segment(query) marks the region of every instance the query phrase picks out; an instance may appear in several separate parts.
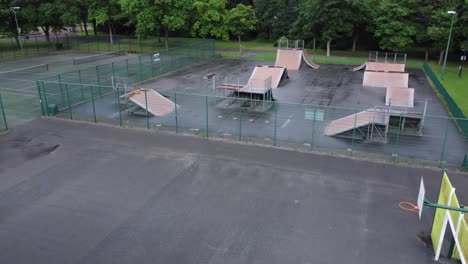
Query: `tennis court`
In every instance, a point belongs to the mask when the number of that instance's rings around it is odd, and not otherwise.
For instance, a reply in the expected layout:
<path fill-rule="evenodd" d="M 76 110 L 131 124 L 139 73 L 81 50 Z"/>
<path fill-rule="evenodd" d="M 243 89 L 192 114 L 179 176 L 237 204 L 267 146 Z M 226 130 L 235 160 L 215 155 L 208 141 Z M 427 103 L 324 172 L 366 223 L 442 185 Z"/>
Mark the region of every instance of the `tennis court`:
<path fill-rule="evenodd" d="M 32 120 L 40 116 L 40 109 L 38 103 L 36 80 L 45 78 L 59 74 L 91 67 L 95 65 L 128 59 L 138 56 L 135 54 L 127 54 L 121 51 L 96 53 L 78 51 L 71 51 L 26 58 L 8 61 L 4 61 L 0 63 L 0 93 L 2 97 L 4 105 L 7 122 L 10 127 Z"/>

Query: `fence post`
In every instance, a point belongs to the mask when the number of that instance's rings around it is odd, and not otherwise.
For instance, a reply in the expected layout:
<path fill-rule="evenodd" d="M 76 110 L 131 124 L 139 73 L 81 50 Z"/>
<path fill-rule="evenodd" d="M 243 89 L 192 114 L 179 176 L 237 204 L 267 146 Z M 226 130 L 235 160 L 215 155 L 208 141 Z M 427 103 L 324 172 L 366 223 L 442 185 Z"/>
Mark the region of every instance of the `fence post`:
<path fill-rule="evenodd" d="M 179 132 L 178 129 L 179 131 L 178 126 L 178 116 L 177 101 L 177 93 L 174 93 L 174 101 L 175 115 L 176 131 L 177 134 Z"/>
<path fill-rule="evenodd" d="M 139 71 L 138 75 L 139 77 L 139 81 L 142 81 L 142 68 L 141 59 L 141 55 L 138 57 L 139 61 Z"/>
<path fill-rule="evenodd" d="M 49 113 L 48 104 L 46 92 L 44 87 L 44 83 L 42 80 L 41 84 L 42 82 L 42 87 L 44 98 L 46 109 L 47 116 L 49 116 Z"/>
<path fill-rule="evenodd" d="M 242 100 L 239 105 L 239 141 L 242 141 Z"/>
<path fill-rule="evenodd" d="M 78 70 L 79 79 L 80 87 L 81 95 L 83 101 L 84 99 L 84 93 L 82 81 L 81 74 L 81 70 Z"/>
<path fill-rule="evenodd" d="M 67 96 L 68 106 L 70 119 L 73 120 L 72 112 L 72 108 L 71 107 L 69 93 L 68 86 L 66 83 L 65 86 Z"/>
<path fill-rule="evenodd" d="M 119 114 L 119 124 L 121 128 L 122 126 L 122 122 L 121 109 L 120 94 L 118 89 L 116 89 L 117 95 L 118 108 Z"/>
<path fill-rule="evenodd" d="M 126 59 L 126 64 L 127 78 L 131 78 L 129 76 L 129 68 L 128 59 Z"/>
<path fill-rule="evenodd" d="M 352 153 L 354 151 L 355 141 L 356 126 L 357 118 L 357 113 L 353 116 L 355 117 L 354 120 L 353 130 L 352 143 L 352 151 L 351 149 Z"/>
<path fill-rule="evenodd" d="M 402 114 L 400 114 L 399 123 L 398 131 L 396 140 L 395 147 L 393 152 L 395 152 L 391 155 L 393 156 L 393 161 L 395 162 L 398 156 L 398 149 L 400 136 L 401 130 L 402 126 L 401 128 L 402 120 Z"/>
<path fill-rule="evenodd" d="M 99 96 L 102 96 L 100 85 L 100 78 L 99 69 L 99 65 L 97 65 L 96 68 L 96 74 L 97 78 L 98 90 Z"/>
<path fill-rule="evenodd" d="M 314 114 L 312 122 L 312 132 L 311 145 L 310 150 L 312 151 L 314 147 L 315 130 L 315 125 L 317 110 L 318 109 L 314 108 Z"/>
<path fill-rule="evenodd" d="M 8 130 L 8 125 L 7 123 L 6 116 L 3 103 L 2 98 L 0 93 L 0 109 L 2 113 L 5 129 Z"/>
<path fill-rule="evenodd" d="M 274 129 L 274 146 L 276 146 L 277 130 L 277 119 L 278 111 L 278 107 L 276 102 L 274 102 L 275 110 L 275 114 Z"/>
<path fill-rule="evenodd" d="M 208 96 L 205 96 L 205 105 L 206 121 L 206 138 L 209 138 L 209 130 L 208 115 Z"/>
<path fill-rule="evenodd" d="M 439 167 L 442 167 L 442 165 L 445 155 L 445 151 L 446 147 L 447 139 L 448 128 L 450 124 L 450 117 L 447 118 L 447 123 L 445 128 L 445 132 L 444 136 L 442 149 L 441 153 L 441 157 L 439 163 Z"/>
<path fill-rule="evenodd" d="M 43 106 L 42 102 L 42 98 L 41 93 L 40 84 L 38 80 L 36 80 L 37 91 L 38 93 L 39 104 L 42 116 L 44 116 L 45 115 Z"/>
<path fill-rule="evenodd" d="M 61 78 L 61 74 L 59 74 L 58 77 L 59 82 L 60 94 L 62 105 L 65 105 L 64 93 L 63 90 Z"/>
<path fill-rule="evenodd" d="M 146 128 L 149 129 L 149 125 L 148 112 L 148 108 L 147 95 L 147 91 L 148 90 L 144 89 L 145 95 L 145 108 L 146 112 L 145 110 L 146 114 L 145 116 L 146 118 Z"/>
<path fill-rule="evenodd" d="M 90 85 L 91 95 L 92 101 L 93 111 L 94 123 L 97 123 L 96 113 L 95 104 L 94 96 L 93 87 L 94 86 Z"/>

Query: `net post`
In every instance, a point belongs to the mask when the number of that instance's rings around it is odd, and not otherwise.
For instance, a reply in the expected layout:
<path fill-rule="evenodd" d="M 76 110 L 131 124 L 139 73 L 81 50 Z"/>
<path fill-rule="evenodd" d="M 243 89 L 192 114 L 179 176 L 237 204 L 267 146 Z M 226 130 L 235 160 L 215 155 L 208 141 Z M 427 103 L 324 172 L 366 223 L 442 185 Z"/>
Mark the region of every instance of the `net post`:
<path fill-rule="evenodd" d="M 3 118 L 3 122 L 6 130 L 8 130 L 8 125 L 7 123 L 5 111 L 2 98 L 0 93 L 0 109 L 2 113 Z"/>
<path fill-rule="evenodd" d="M 93 87 L 94 86 L 90 85 L 91 95 L 93 109 L 93 113 L 94 123 L 97 123 L 96 112 L 95 105 L 94 94 Z"/>
<path fill-rule="evenodd" d="M 278 110 L 278 106 L 276 102 L 273 103 L 273 104 L 275 107 L 275 113 L 274 130 L 274 146 L 276 146 L 277 132 L 277 122 Z"/>
<path fill-rule="evenodd" d="M 40 87 L 40 83 L 37 79 L 36 82 L 38 96 L 40 109 L 42 116 L 44 116 L 45 115 L 43 106 L 42 101 L 41 91 Z"/>
<path fill-rule="evenodd" d="M 68 104 L 69 114 L 70 120 L 73 120 L 72 110 L 70 100 L 68 86 L 65 82 L 65 87 L 66 91 Z"/>
<path fill-rule="evenodd" d="M 84 99 L 84 93 L 82 81 L 81 74 L 81 70 L 78 70 L 79 79 L 80 87 L 81 95 L 83 101 Z"/>
<path fill-rule="evenodd" d="M 148 108 L 147 94 L 147 90 L 145 89 L 144 88 L 145 96 L 145 111 L 146 109 L 145 113 L 146 112 L 145 116 L 146 120 L 146 128 L 149 129 Z"/>
<path fill-rule="evenodd" d="M 205 96 L 205 106 L 206 122 L 206 138 L 209 138 L 209 130 L 208 115 L 208 96 Z"/>
<path fill-rule="evenodd" d="M 174 101 L 175 115 L 176 131 L 177 134 L 179 132 L 178 125 L 178 116 L 177 101 L 177 93 L 174 93 Z"/>
<path fill-rule="evenodd" d="M 96 74 L 97 78 L 98 90 L 99 96 L 102 96 L 100 84 L 100 76 L 99 69 L 99 65 L 97 65 L 96 68 Z"/>

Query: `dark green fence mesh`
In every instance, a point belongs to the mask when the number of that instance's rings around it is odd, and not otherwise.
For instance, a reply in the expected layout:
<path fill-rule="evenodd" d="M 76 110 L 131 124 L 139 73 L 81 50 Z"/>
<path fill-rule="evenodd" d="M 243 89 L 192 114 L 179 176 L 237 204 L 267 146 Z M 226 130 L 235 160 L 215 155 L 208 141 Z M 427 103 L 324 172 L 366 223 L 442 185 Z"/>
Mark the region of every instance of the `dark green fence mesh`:
<path fill-rule="evenodd" d="M 5 112 L 2 97 L 0 93 L 0 132 L 2 132 L 8 130 L 7 119 L 6 121 L 6 116 Z"/>

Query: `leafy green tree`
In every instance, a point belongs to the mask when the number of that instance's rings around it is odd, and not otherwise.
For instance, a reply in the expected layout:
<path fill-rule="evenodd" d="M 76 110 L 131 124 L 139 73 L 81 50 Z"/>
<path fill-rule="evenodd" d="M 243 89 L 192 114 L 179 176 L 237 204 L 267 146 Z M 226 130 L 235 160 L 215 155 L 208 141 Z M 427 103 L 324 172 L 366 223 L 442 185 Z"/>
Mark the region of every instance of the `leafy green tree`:
<path fill-rule="evenodd" d="M 272 40 L 273 27 L 276 26 L 277 17 L 278 13 L 277 4 L 277 0 L 253 0 L 253 6 L 257 19 L 258 19 L 257 24 L 257 30 L 264 33 L 267 33 L 269 40 Z"/>
<path fill-rule="evenodd" d="M 15 38 L 16 43 L 19 48 L 20 46 L 18 35 L 18 31 L 15 20 L 14 13 L 9 8 L 15 5 L 14 1 L 2 1 L 0 4 L 0 30 L 1 34 L 11 37 Z M 20 29 L 23 33 L 25 28 L 28 29 L 28 21 L 24 18 L 23 13 L 18 10 L 17 9 L 16 13 L 19 24 L 21 28 Z"/>
<path fill-rule="evenodd" d="M 114 23 L 118 23 L 121 19 L 122 20 L 126 18 L 126 14 L 122 11 L 121 6 L 119 0 L 102 0 L 98 1 L 93 1 L 89 9 L 89 17 L 95 19 L 98 24 L 103 24 L 107 25 L 109 32 L 109 39 L 111 44 L 113 44 L 113 29 Z"/>
<path fill-rule="evenodd" d="M 241 37 L 247 33 L 247 32 L 255 29 L 256 20 L 255 13 L 252 6 L 247 6 L 243 4 L 239 4 L 234 8 L 233 8 L 227 13 L 225 22 L 229 30 L 233 35 L 237 37 L 239 44 L 240 53 L 242 53 Z"/>
<path fill-rule="evenodd" d="M 195 13 L 195 20 L 192 27 L 192 35 L 196 36 L 221 38 L 225 40 L 229 38 L 227 27 L 225 26 L 224 19 L 227 11 L 226 6 L 227 0 L 195 0 L 193 4 Z"/>

